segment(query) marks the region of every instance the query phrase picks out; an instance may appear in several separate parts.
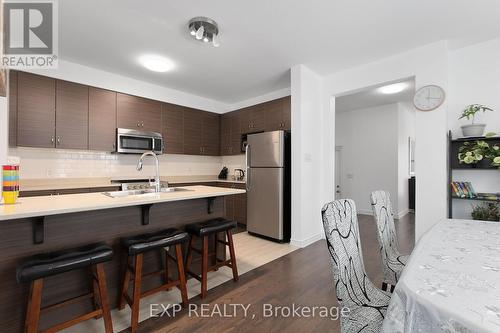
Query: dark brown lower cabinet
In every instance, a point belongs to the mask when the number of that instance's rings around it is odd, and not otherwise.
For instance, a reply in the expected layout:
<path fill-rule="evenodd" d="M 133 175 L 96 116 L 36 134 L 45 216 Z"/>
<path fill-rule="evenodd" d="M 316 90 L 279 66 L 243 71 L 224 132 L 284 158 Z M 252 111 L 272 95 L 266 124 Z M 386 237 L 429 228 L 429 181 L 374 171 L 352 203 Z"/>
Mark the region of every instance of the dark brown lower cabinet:
<path fill-rule="evenodd" d="M 240 224 L 246 225 L 247 217 L 247 203 L 246 201 L 247 197 L 247 193 L 228 196 L 225 197 L 226 214 L 225 217 L 236 221 Z M 245 184 L 239 183 L 222 182 L 218 182 L 217 185 L 219 187 L 245 189 Z"/>
<path fill-rule="evenodd" d="M 120 186 L 109 186 L 105 187 L 80 188 L 62 189 L 46 190 L 20 191 L 20 197 L 28 197 L 45 196 L 58 195 L 73 194 L 90 193 L 105 192 L 112 191 L 116 191 L 120 190 Z"/>

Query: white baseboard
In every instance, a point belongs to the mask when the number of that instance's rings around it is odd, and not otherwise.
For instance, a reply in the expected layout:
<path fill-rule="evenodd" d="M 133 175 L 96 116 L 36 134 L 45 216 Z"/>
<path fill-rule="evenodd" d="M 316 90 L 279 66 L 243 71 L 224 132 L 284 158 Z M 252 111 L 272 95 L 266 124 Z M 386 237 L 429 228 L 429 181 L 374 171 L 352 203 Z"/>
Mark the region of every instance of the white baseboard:
<path fill-rule="evenodd" d="M 373 212 L 370 208 L 370 210 L 364 209 L 357 209 L 357 212 L 358 214 L 367 215 L 373 216 Z"/>
<path fill-rule="evenodd" d="M 325 237 L 324 233 L 319 233 L 317 234 L 312 236 L 308 238 L 301 240 L 299 240 L 291 239 L 290 243 L 293 247 L 294 246 L 301 248 L 305 247 L 317 241 L 325 238 Z"/>
<path fill-rule="evenodd" d="M 396 219 L 400 219 L 404 217 L 406 215 L 410 213 L 410 210 L 408 209 L 406 209 L 402 211 L 397 214 L 394 218 Z"/>

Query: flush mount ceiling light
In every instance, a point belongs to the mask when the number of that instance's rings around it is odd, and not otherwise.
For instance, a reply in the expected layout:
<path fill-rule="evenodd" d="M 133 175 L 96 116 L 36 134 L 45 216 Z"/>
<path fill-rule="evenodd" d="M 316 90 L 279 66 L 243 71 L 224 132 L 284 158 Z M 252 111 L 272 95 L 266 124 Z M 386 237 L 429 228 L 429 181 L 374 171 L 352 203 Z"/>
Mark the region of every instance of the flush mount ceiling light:
<path fill-rule="evenodd" d="M 211 42 L 214 47 L 219 47 L 220 43 L 218 37 L 219 31 L 218 24 L 213 20 L 209 18 L 205 17 L 195 17 L 190 20 L 188 24 L 189 31 L 191 36 L 192 36 L 197 40 L 207 43 Z"/>
<path fill-rule="evenodd" d="M 152 71 L 159 72 L 165 72 L 169 71 L 174 68 L 174 63 L 170 60 L 164 57 L 156 55 L 144 55 L 140 57 L 139 58 L 139 62 L 146 68 Z"/>
<path fill-rule="evenodd" d="M 378 91 L 383 94 L 393 94 L 398 93 L 406 89 L 407 88 L 407 84 L 403 82 L 399 83 L 397 83 L 385 86 L 379 88 Z"/>

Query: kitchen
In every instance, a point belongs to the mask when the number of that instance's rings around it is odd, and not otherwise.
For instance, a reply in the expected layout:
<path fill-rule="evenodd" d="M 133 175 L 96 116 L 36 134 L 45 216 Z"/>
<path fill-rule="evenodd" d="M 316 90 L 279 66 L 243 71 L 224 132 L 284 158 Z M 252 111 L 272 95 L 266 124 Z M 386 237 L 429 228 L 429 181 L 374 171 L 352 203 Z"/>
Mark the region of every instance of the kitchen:
<path fill-rule="evenodd" d="M 33 230 L 22 236 L 28 240 L 32 238 L 35 252 L 46 251 L 35 244 L 51 244 L 50 235 L 59 218 L 78 221 L 87 218 L 86 210 L 101 211 L 108 217 L 95 218 L 88 228 L 97 232 L 88 233 L 76 242 L 83 244 L 99 240 L 104 233 L 97 226 L 118 218 L 120 226 L 128 235 L 159 228 L 158 221 L 169 221 L 166 225 L 181 226 L 190 221 L 199 221 L 222 217 L 237 222 L 239 232 L 247 230 L 248 205 L 246 180 L 252 172 L 248 160 L 254 156 L 259 164 L 259 156 L 275 158 L 274 153 L 279 153 L 280 165 L 289 164 L 289 138 L 290 116 L 290 95 L 223 114 L 205 111 L 31 73 L 11 70 L 9 74 L 9 136 L 10 154 L 21 156 L 9 158 L 20 165 L 20 204 L 11 214 L 6 205 L 1 218 L 31 224 Z M 266 237 L 279 242 L 290 242 L 289 212 L 290 189 L 283 190 L 291 171 L 288 166 L 285 172 L 276 174 L 274 187 L 256 188 L 257 199 L 250 200 L 251 221 L 248 229 L 252 234 Z M 187 218 L 184 222 L 169 213 L 158 213 L 162 206 L 170 206 L 178 214 Z M 154 202 L 189 200 L 190 205 L 173 208 L 181 203 L 162 204 L 156 209 Z M 136 201 L 140 199 L 145 201 L 134 202 L 128 214 L 116 200 Z M 22 211 L 30 202 L 36 207 L 48 205 L 48 210 Z M 179 198 L 153 199 L 155 192 Z M 228 162 L 232 164 L 230 171 L 226 168 L 217 176 L 216 172 Z M 124 225 L 123 213 L 128 215 L 133 227 Z M 262 187 L 261 176 L 254 175 L 256 186 Z M 69 203 L 74 200 L 83 204 L 72 208 Z M 91 204 L 84 206 L 86 193 Z M 54 246 L 60 248 L 65 243 L 57 242 Z M 262 197 L 268 204 L 262 208 Z M 111 211 L 120 214 L 112 218 Z M 271 188 L 274 192 L 263 196 Z M 107 235 L 113 239 L 117 239 L 117 235 Z"/>

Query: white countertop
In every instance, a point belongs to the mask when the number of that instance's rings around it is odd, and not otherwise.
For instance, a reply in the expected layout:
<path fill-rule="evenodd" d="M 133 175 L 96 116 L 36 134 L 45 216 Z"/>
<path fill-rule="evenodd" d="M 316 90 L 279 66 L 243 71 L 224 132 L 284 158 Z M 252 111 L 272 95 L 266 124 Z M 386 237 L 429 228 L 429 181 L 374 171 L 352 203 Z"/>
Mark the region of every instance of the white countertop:
<path fill-rule="evenodd" d="M 131 177 L 122 176 L 124 177 L 102 178 L 95 177 L 81 178 L 56 178 L 34 179 L 20 179 L 20 191 L 58 190 L 84 188 L 94 188 L 103 187 L 120 186 L 120 183 L 112 183 L 111 180 L 124 179 L 134 179 Z M 234 183 L 245 184 L 245 181 L 239 181 L 232 179 L 221 180 L 212 175 L 194 175 L 192 176 L 162 176 L 160 180 L 166 181 L 170 184 L 187 183 L 200 183 L 213 182 Z M 136 179 L 144 179 L 145 177 Z"/>
<path fill-rule="evenodd" d="M 112 198 L 99 193 L 72 194 L 66 195 L 19 198 L 16 204 L 10 205 L 0 204 L 0 221 L 5 220 L 54 215 L 79 212 L 123 207 L 186 200 L 224 196 L 245 193 L 246 190 L 197 185 L 182 187 L 189 190 L 184 191 L 161 193 L 153 193 L 117 198 Z"/>

